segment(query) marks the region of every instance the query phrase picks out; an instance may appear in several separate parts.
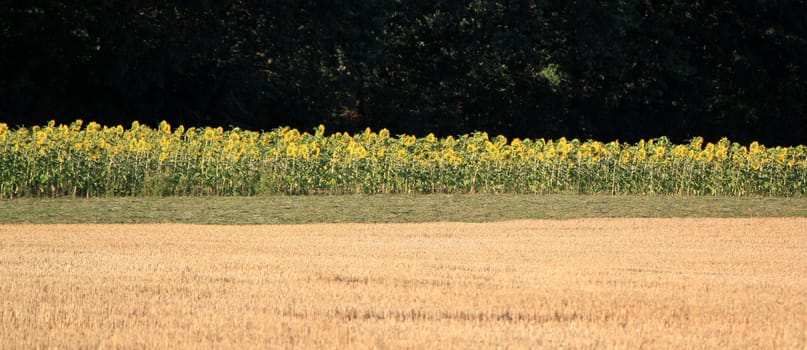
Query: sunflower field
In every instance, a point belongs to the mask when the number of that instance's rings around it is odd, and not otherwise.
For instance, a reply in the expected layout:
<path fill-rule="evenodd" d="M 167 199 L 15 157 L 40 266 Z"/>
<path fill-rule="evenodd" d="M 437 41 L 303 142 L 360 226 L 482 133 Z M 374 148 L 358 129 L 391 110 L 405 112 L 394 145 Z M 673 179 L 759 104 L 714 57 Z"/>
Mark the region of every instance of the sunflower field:
<path fill-rule="evenodd" d="M 801 196 L 807 192 L 807 146 L 783 147 L 766 147 L 755 142 L 744 146 L 724 139 L 712 143 L 696 137 L 687 144 L 673 144 L 665 137 L 632 143 L 569 140 L 511 139 L 480 132 L 453 137 L 391 135 L 388 130 L 325 134 L 325 126 L 316 127 L 311 133 L 285 127 L 266 132 L 257 132 L 238 129 L 172 127 L 164 121 L 155 128 L 134 122 L 130 127 L 101 125 L 78 120 L 69 125 L 49 125 L 12 129 L 0 122 L 0 197 L 123 196 L 396 193 L 571 193 Z"/>

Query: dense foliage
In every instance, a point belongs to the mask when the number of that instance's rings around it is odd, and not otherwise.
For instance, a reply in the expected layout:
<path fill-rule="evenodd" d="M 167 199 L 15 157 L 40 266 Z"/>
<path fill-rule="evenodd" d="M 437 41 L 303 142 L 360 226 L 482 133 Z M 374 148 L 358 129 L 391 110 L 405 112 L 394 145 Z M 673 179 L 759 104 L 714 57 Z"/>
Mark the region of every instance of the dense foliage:
<path fill-rule="evenodd" d="M 713 141 L 725 136 L 744 143 L 756 140 L 767 144 L 788 145 L 807 143 L 807 24 L 807 4 L 803 1 L 510 0 L 420 1 L 333 0 L 329 1 L 164 1 L 142 0 L 110 1 L 11 1 L 6 1 L 0 9 L 0 118 L 10 125 L 37 125 L 52 119 L 66 123 L 80 117 L 112 125 L 137 120 L 154 125 L 165 118 L 174 124 L 235 126 L 253 130 L 269 130 L 283 124 L 307 130 L 323 122 L 332 130 L 390 129 L 393 133 L 455 135 L 481 130 L 511 137 L 569 137 L 633 141 L 664 135 L 679 143 L 701 135 Z"/>
<path fill-rule="evenodd" d="M 634 143 L 532 139 L 508 139 L 503 136 L 490 137 L 486 132 L 439 138 L 431 134 L 420 138 L 408 135 L 391 136 L 388 130 L 325 134 L 324 126 L 318 126 L 312 134 L 285 127 L 261 133 L 237 129 L 172 127 L 163 121 L 156 130 L 136 122 L 128 128 L 118 126 L 110 127 L 77 121 L 68 126 L 52 124 L 12 130 L 0 123 L 0 197 L 41 196 L 234 195 L 320 193 L 579 193 L 803 196 L 807 191 L 807 146 L 767 148 L 756 141 L 746 146 L 723 139 L 715 143 L 706 143 L 700 137 L 687 144 L 675 144 L 665 137 Z"/>

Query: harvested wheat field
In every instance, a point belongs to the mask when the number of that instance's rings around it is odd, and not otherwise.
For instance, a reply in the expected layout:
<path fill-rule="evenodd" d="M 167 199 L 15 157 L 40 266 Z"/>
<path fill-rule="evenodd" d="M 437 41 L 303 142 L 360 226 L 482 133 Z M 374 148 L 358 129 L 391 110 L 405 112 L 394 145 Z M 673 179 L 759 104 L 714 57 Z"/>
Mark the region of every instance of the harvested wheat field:
<path fill-rule="evenodd" d="M 787 348 L 807 348 L 807 218 L 769 219 L 586 219 L 563 221 L 521 221 L 494 223 L 344 224 L 273 226 L 107 225 L 0 225 L 0 348 L 386 348 Z"/>

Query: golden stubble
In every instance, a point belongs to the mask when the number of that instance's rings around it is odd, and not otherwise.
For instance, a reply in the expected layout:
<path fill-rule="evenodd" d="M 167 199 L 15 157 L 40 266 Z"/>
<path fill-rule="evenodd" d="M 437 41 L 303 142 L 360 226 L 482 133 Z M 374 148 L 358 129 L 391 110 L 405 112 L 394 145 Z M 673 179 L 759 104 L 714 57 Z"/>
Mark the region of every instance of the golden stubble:
<path fill-rule="evenodd" d="M 563 221 L 519 221 L 495 223 L 346 224 L 272 226 L 114 225 L 0 225 L 0 348 L 387 348 L 790 348 L 807 348 L 807 218 L 759 219 L 587 219 Z"/>

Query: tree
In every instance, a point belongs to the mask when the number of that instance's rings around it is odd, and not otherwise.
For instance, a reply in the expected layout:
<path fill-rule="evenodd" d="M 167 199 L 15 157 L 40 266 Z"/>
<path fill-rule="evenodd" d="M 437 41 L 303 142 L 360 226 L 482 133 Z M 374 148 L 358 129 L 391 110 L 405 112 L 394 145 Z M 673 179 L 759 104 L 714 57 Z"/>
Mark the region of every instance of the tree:
<path fill-rule="evenodd" d="M 552 0 L 395 1 L 363 0 L 294 1 L 290 0 L 216 2 L 204 0 L 168 1 L 81 1 L 5 0 L 0 12 L 0 116 L 5 123 L 31 125 L 54 119 L 64 123 L 80 117 L 108 124 L 127 123 L 134 119 L 154 125 L 161 120 L 188 125 L 221 125 L 264 130 L 284 125 L 307 129 L 324 122 L 332 130 L 390 129 L 394 133 L 460 134 L 480 130 L 516 137 L 566 137 L 633 140 L 665 135 L 678 142 L 700 135 L 712 139 L 724 136 L 743 142 L 757 140 L 770 144 L 807 143 L 805 58 L 807 54 L 807 4 L 803 1 L 755 1 Z"/>

